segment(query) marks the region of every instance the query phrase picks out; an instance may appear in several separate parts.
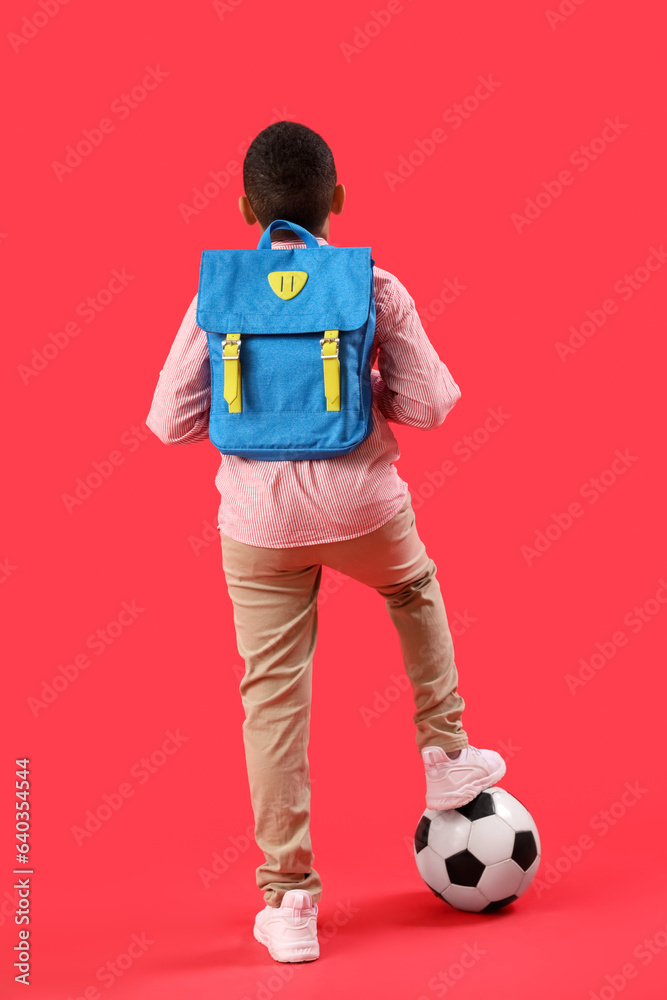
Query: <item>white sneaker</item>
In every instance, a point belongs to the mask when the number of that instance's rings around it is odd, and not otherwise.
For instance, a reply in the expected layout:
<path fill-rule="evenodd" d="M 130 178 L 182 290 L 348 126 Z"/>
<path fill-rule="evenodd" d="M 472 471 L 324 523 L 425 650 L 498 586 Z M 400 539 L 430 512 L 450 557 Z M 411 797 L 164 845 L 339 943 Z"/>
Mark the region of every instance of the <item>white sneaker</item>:
<path fill-rule="evenodd" d="M 484 789 L 493 785 L 502 778 L 506 771 L 506 764 L 500 754 L 491 750 L 481 750 L 471 746 L 463 747 L 457 759 L 451 759 L 442 748 L 435 746 L 426 746 L 421 751 L 426 773 L 426 805 L 428 809 L 443 810 L 463 806 L 474 798 Z"/>
<path fill-rule="evenodd" d="M 253 934 L 256 940 L 266 946 L 273 960 L 283 962 L 294 962 L 311 961 L 319 958 L 319 945 L 317 935 L 317 919 L 318 905 L 314 904 L 311 893 L 305 890 L 288 890 L 283 896 L 280 907 L 272 907 L 268 905 L 256 915 Z"/>

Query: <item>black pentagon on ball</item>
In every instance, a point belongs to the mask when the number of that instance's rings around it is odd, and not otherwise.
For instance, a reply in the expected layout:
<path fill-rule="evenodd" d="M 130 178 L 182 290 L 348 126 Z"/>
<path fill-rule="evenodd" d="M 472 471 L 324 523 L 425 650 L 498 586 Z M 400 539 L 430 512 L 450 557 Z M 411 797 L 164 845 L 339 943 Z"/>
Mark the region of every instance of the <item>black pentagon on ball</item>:
<path fill-rule="evenodd" d="M 457 808 L 457 811 L 471 821 L 495 814 L 495 804 L 492 795 L 486 792 L 482 792 L 469 802 L 464 805 Z"/>
<path fill-rule="evenodd" d="M 423 815 L 420 820 L 414 836 L 414 847 L 417 854 L 425 847 L 428 845 L 428 838 L 431 821 L 427 816 Z"/>
<path fill-rule="evenodd" d="M 491 902 L 479 912 L 484 913 L 489 913 L 494 912 L 504 907 L 518 898 L 517 894 L 513 894 L 503 899 Z"/>
<path fill-rule="evenodd" d="M 470 851 L 466 849 L 448 857 L 445 861 L 448 874 L 450 879 L 453 884 L 464 886 L 476 886 L 485 869 L 485 865 L 476 858 Z"/>
<path fill-rule="evenodd" d="M 533 831 L 523 831 L 515 833 L 515 842 L 511 857 L 525 872 L 536 859 L 538 853 Z"/>

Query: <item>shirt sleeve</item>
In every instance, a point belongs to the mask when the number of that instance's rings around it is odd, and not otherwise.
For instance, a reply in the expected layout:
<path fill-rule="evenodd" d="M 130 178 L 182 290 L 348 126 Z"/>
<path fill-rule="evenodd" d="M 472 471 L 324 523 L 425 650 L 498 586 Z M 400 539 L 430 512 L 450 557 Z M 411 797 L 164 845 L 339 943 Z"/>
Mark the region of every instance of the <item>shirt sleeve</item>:
<path fill-rule="evenodd" d="M 196 294 L 184 317 L 159 377 L 146 423 L 150 430 L 165 444 L 180 445 L 198 442 L 208 438 L 211 392 L 210 364 L 206 334 L 196 323 Z"/>
<path fill-rule="evenodd" d="M 374 401 L 388 421 L 424 429 L 439 427 L 461 396 L 461 391 L 429 340 L 420 320 L 414 301 L 407 290 L 395 276 L 376 268 L 376 327 L 379 341 L 378 370 L 373 377 Z"/>

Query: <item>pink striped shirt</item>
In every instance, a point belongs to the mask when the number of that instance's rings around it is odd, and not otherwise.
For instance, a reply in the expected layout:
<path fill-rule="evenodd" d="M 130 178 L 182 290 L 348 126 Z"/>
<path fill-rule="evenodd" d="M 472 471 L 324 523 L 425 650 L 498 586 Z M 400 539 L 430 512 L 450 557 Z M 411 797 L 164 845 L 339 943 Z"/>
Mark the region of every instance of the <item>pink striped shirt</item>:
<path fill-rule="evenodd" d="M 393 464 L 401 455 L 389 421 L 426 429 L 438 427 L 461 396 L 460 390 L 428 339 L 411 296 L 395 276 L 374 265 L 376 327 L 371 356 L 373 391 L 373 432 L 352 453 L 327 459 L 291 461 L 268 461 L 224 455 L 214 481 L 221 497 L 218 515 L 218 529 L 238 541 L 257 546 L 280 548 L 350 539 L 375 530 L 392 518 L 403 506 L 409 487 Z M 196 294 L 186 313 L 160 375 L 146 423 L 164 444 L 179 445 L 208 440 L 211 390 L 207 334 L 196 324 Z M 271 248 L 305 247 L 301 239 L 274 241 Z"/>

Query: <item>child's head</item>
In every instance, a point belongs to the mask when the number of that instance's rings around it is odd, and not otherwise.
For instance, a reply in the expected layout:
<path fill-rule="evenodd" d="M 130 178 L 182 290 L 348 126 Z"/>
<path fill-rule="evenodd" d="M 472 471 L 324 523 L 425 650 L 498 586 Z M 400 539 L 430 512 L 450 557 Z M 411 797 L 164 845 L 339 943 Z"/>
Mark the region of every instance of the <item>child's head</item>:
<path fill-rule="evenodd" d="M 280 121 L 270 125 L 257 135 L 247 150 L 243 166 L 244 195 L 238 200 L 241 213 L 250 225 L 257 221 L 262 231 L 275 219 L 284 219 L 302 226 L 316 235 L 328 236 L 329 212 L 337 214 L 342 210 L 345 193 L 343 185 L 338 183 L 333 155 L 329 147 L 319 134 L 298 122 Z"/>

